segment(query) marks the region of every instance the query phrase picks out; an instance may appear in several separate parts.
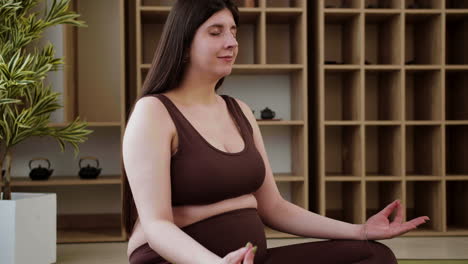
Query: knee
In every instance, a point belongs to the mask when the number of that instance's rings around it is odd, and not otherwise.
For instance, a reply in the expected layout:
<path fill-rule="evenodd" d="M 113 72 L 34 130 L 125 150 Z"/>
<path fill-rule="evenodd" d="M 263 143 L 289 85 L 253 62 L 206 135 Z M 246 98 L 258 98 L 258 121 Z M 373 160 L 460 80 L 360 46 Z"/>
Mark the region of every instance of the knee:
<path fill-rule="evenodd" d="M 368 241 L 370 242 L 372 254 L 374 259 L 380 261 L 377 263 L 388 264 L 397 264 L 397 260 L 396 257 L 391 249 L 387 246 L 386 245 L 376 241 Z"/>

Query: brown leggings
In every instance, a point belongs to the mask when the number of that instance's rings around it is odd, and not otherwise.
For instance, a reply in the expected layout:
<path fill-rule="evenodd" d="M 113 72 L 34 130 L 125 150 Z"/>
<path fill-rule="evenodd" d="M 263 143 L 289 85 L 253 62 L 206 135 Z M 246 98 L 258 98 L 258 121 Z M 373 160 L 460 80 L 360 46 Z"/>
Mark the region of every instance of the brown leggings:
<path fill-rule="evenodd" d="M 384 264 L 396 264 L 397 260 L 391 250 L 383 244 L 373 241 L 343 240 L 333 240 L 305 243 L 267 249 L 264 226 L 255 208 L 244 208 L 217 215 L 192 224 L 181 229 L 209 250 L 221 257 L 244 246 L 248 242 L 258 246 L 254 264 L 283 264 L 287 263 L 300 264 L 369 264 L 373 263 Z M 152 250 L 147 243 L 134 250 L 129 259 L 130 264 L 169 264 L 166 260 Z"/>

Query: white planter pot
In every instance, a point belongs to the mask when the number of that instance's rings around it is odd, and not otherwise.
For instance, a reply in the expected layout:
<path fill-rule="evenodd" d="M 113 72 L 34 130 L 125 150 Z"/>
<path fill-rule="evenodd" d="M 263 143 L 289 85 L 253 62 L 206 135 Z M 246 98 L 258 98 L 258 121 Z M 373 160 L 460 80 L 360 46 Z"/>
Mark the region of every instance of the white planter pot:
<path fill-rule="evenodd" d="M 12 193 L 12 200 L 0 200 L 0 263 L 5 264 L 29 264 L 33 263 L 42 264 L 56 263 L 56 250 L 57 232 L 56 226 L 57 212 L 56 193 Z"/>

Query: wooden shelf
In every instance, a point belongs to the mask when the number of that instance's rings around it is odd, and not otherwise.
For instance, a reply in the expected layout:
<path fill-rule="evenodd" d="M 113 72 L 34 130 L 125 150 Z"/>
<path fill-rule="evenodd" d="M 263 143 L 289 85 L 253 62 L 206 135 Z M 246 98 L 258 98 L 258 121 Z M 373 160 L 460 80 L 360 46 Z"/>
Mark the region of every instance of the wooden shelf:
<path fill-rule="evenodd" d="M 325 180 L 327 182 L 359 182 L 362 180 L 361 177 L 357 176 L 349 175 L 329 174 L 327 174 Z"/>
<path fill-rule="evenodd" d="M 406 206 L 407 219 L 427 214 L 432 221 L 404 236 L 455 236 L 468 234 L 468 218 L 461 206 L 467 205 L 468 175 L 468 99 L 468 41 L 468 2 L 453 0 L 395 0 L 385 1 L 373 0 L 351 1 L 327 0 L 316 4 L 317 20 L 315 31 L 317 49 L 314 56 L 317 67 L 315 78 L 317 113 L 316 143 L 318 147 L 317 166 L 317 204 L 320 214 L 349 222 L 358 223 L 395 199 L 400 199 Z M 390 4 L 390 6 L 378 8 L 367 8 L 368 4 Z M 335 8 L 326 8 L 330 3 Z"/>
<path fill-rule="evenodd" d="M 88 127 L 121 127 L 122 123 L 120 122 L 88 122 Z M 68 123 L 49 123 L 48 127 L 64 127 L 68 126 L 71 122 L 66 122 Z"/>
<path fill-rule="evenodd" d="M 27 177 L 12 177 L 11 186 L 13 187 L 18 186 L 66 186 L 89 185 L 120 185 L 122 181 L 120 175 L 101 175 L 96 179 L 81 179 L 77 176 L 52 176 L 47 180 L 42 181 L 38 180 L 34 181 Z"/>
<path fill-rule="evenodd" d="M 360 9 L 354 8 L 325 8 L 324 11 L 324 13 L 330 16 L 331 16 L 334 14 L 338 15 L 342 14 L 345 15 L 356 14 L 360 13 Z"/>
<path fill-rule="evenodd" d="M 283 121 L 257 121 L 260 126 L 302 126 L 305 124 L 304 121 L 292 120 L 285 120 Z"/>
<path fill-rule="evenodd" d="M 305 177 L 302 176 L 290 175 L 282 173 L 283 174 L 276 174 L 275 172 L 274 177 L 275 181 L 278 182 L 303 182 L 305 181 Z"/>
<path fill-rule="evenodd" d="M 74 230 L 72 229 L 60 230 L 62 229 L 57 230 L 57 243 L 83 243 L 106 242 L 122 242 L 126 241 L 124 237 L 120 228 L 112 228 L 108 229 L 99 228 L 95 229 L 78 229 Z"/>
<path fill-rule="evenodd" d="M 351 9 L 355 9 L 359 10 L 361 8 L 362 2 L 361 0 L 326 0 L 324 1 L 320 1 L 320 7 L 322 7 L 326 9 L 340 9 L 344 10 Z"/>
<path fill-rule="evenodd" d="M 378 175 L 371 174 L 367 174 L 365 179 L 367 183 L 368 182 L 378 182 L 383 181 L 387 182 L 394 181 L 399 181 L 403 180 L 403 177 L 397 176 Z"/>
<path fill-rule="evenodd" d="M 92 133 L 86 136 L 87 140 L 78 145 L 81 154 L 99 157 L 99 161 L 104 165 L 107 175 L 101 175 L 95 180 L 80 180 L 72 152 L 72 146 L 66 143 L 65 151 L 61 152 L 54 138 L 35 136 L 15 146 L 11 185 L 13 191 L 30 192 L 52 192 L 57 194 L 58 229 L 57 234 L 57 241 L 61 243 L 117 241 L 124 241 L 120 214 L 116 221 L 106 222 L 97 229 L 87 228 L 80 228 L 81 222 L 86 219 L 90 211 L 101 211 L 105 214 L 109 207 L 119 208 L 122 202 L 120 186 L 122 182 L 120 171 L 121 162 L 117 148 L 121 143 L 127 112 L 126 83 L 125 18 L 124 14 L 126 5 L 125 0 L 71 0 L 69 9 L 76 11 L 88 27 L 74 27 L 67 25 L 50 28 L 38 43 L 39 47 L 50 41 L 57 51 L 57 57 L 64 58 L 63 69 L 46 78 L 45 83 L 51 84 L 55 92 L 61 93 L 60 102 L 64 107 L 52 113 L 51 118 L 54 122 L 48 124 L 49 127 L 60 128 L 68 126 L 79 116 L 81 121 L 85 121 Z M 49 179 L 44 181 L 33 181 L 28 177 L 27 162 L 34 156 L 47 157 L 54 166 L 55 171 Z M 59 225 L 62 211 L 72 215 L 64 228 Z M 90 206 L 89 201 L 96 197 L 100 200 Z M 102 218 L 98 218 L 98 222 L 102 222 Z"/>
<path fill-rule="evenodd" d="M 366 10 L 376 10 L 374 11 L 383 10 L 391 10 L 400 9 L 402 6 L 402 1 L 405 1 L 403 0 L 391 0 L 387 1 L 373 0 L 364 0 L 364 4 L 363 8 Z"/>

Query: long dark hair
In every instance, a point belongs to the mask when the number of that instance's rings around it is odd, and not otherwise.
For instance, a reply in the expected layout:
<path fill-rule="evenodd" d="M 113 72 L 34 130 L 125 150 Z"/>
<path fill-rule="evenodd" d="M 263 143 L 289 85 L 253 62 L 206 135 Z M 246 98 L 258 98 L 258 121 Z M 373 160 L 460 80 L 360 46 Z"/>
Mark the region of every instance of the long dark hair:
<path fill-rule="evenodd" d="M 236 25 L 239 26 L 239 11 L 235 4 L 230 0 L 178 0 L 174 4 L 165 23 L 161 38 L 159 42 L 153 58 L 151 67 L 143 84 L 143 89 L 140 98 L 148 95 L 162 93 L 174 89 L 180 84 L 186 69 L 187 64 L 185 59 L 195 34 L 198 28 L 215 13 L 226 8 L 232 13 Z M 131 234 L 138 215 L 133 197 L 126 173 L 124 164 L 122 158 L 122 174 L 124 178 L 123 195 L 123 219 L 127 235 Z M 224 78 L 222 78 L 216 83 L 215 91 L 222 85 Z"/>

